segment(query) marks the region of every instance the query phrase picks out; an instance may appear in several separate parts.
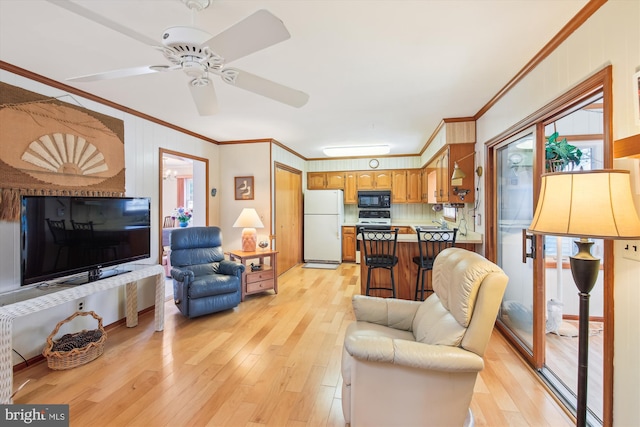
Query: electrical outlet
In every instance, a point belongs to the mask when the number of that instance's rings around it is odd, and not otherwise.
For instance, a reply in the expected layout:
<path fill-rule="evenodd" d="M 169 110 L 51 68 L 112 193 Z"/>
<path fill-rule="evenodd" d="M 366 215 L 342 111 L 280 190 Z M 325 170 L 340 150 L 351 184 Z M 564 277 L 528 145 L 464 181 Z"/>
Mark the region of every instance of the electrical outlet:
<path fill-rule="evenodd" d="M 77 303 L 77 310 L 80 311 L 84 311 L 85 305 L 85 300 L 83 299 L 79 299 Z"/>
<path fill-rule="evenodd" d="M 628 259 L 638 261 L 640 262 L 640 241 L 636 240 L 623 241 L 623 250 L 622 257 Z"/>

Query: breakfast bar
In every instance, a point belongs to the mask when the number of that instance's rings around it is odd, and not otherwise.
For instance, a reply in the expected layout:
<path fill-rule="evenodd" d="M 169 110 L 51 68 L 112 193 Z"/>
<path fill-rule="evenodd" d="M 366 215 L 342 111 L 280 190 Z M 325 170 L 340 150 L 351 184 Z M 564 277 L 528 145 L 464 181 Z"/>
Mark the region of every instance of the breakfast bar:
<path fill-rule="evenodd" d="M 399 233 L 397 241 L 397 250 L 398 264 L 394 269 L 396 292 L 396 297 L 400 299 L 413 300 L 415 295 L 416 281 L 418 270 L 417 265 L 412 262 L 413 258 L 419 255 L 417 236 L 414 226 L 409 233 Z M 474 232 L 467 232 L 466 235 L 457 234 L 456 239 L 455 246 L 475 252 L 475 246 L 482 243 L 482 235 Z M 391 280 L 390 275 L 388 270 L 378 269 L 373 269 L 371 279 L 371 287 L 378 287 L 379 284 L 388 284 Z M 361 292 L 362 296 L 366 294 L 366 280 L 368 273 L 368 269 L 364 261 L 364 253 L 360 252 Z M 372 290 L 369 294 L 372 296 L 390 297 L 390 292 L 384 291 Z M 431 283 L 430 276 L 432 271 L 428 271 L 428 283 Z M 362 239 L 358 234 L 357 239 Z"/>

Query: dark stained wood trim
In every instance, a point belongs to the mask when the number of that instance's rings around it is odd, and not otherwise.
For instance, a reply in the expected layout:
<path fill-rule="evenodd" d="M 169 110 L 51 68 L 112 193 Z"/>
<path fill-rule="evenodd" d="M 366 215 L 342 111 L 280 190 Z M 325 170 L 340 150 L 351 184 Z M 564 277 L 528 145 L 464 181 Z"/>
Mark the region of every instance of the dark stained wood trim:
<path fill-rule="evenodd" d="M 445 124 L 445 120 L 442 120 L 434 130 L 431 135 L 425 143 L 419 153 L 420 157 L 425 152 L 428 146 L 432 143 L 436 136 Z"/>
<path fill-rule="evenodd" d="M 530 126 L 539 121 L 545 121 L 549 118 L 568 108 L 568 103 L 577 98 L 583 98 L 599 90 L 603 83 L 605 84 L 612 79 L 612 66 L 608 65 L 564 93 L 562 95 L 518 122 L 499 134 L 485 142 L 485 147 L 491 147 L 504 140 L 516 134 L 526 127 Z M 607 128 L 611 126 L 605 116 L 604 123 L 604 130 L 603 137 L 608 134 Z M 603 96 L 607 97 L 606 90 Z M 605 140 L 605 151 L 607 145 Z"/>
<path fill-rule="evenodd" d="M 543 144 L 544 125 L 555 120 L 558 115 L 570 109 L 601 89 L 603 96 L 603 128 L 604 168 L 610 168 L 613 163 L 613 138 L 612 115 L 613 103 L 612 66 L 608 65 L 581 82 L 553 101 L 485 143 L 487 163 L 495 170 L 495 149 L 498 144 L 530 126 L 536 125 L 537 143 L 540 148 Z M 604 304 L 603 311 L 605 322 L 603 334 L 603 427 L 613 426 L 613 382 L 614 368 L 613 364 L 614 348 L 614 272 L 613 241 L 604 240 L 604 265 L 603 269 L 604 291 Z M 485 202 L 486 232 L 486 256 L 490 259 L 496 259 L 496 233 L 492 226 L 497 215 L 495 188 L 495 173 L 487 173 L 485 184 L 486 198 Z M 540 368 L 544 355 L 539 352 L 533 355 L 535 362 L 529 358 L 528 350 L 520 346 L 517 339 L 498 321 L 499 328 L 511 342 L 532 365 Z M 534 312 L 539 312 L 539 304 L 544 304 L 544 299 L 541 299 L 537 288 L 534 294 Z M 534 176 L 539 176 L 543 160 L 536 158 L 533 163 L 538 167 L 534 171 Z M 534 180 L 534 200 L 539 193 L 539 180 Z M 538 239 L 536 247 L 538 253 L 542 253 L 542 239 Z M 534 314 L 534 326 L 544 320 L 541 313 L 538 318 Z M 542 278 L 534 277 L 534 283 L 543 283 Z M 534 347 L 541 341 L 535 338 Z M 535 262 L 544 262 L 540 259 Z"/>
<path fill-rule="evenodd" d="M 302 171 L 298 169 L 283 163 L 279 162 L 274 162 L 274 168 L 276 168 L 284 170 L 294 174 L 302 175 Z"/>
<path fill-rule="evenodd" d="M 614 158 L 640 158 L 640 133 L 635 135 L 631 136 L 614 141 Z"/>
<path fill-rule="evenodd" d="M 158 153 L 159 153 L 158 160 L 159 167 L 158 180 L 158 209 L 159 225 L 158 229 L 159 237 L 159 264 L 162 264 L 162 256 L 163 252 L 162 237 L 163 211 L 162 211 L 164 191 L 163 190 L 163 169 L 162 164 L 163 154 L 167 154 L 202 162 L 205 164 L 206 189 L 205 200 L 205 225 L 208 226 L 209 224 L 210 202 L 209 197 L 210 192 L 209 181 L 209 159 L 181 152 L 170 150 L 160 147 Z"/>
<path fill-rule="evenodd" d="M 474 120 L 478 120 L 481 117 L 526 76 L 562 44 L 565 40 L 600 8 L 608 0 L 590 0 L 559 32 L 499 91 L 492 99 L 475 114 Z"/>
<path fill-rule="evenodd" d="M 219 141 L 218 144 L 221 145 L 229 145 L 240 144 L 261 143 L 271 143 L 273 140 L 269 138 L 268 138 L 263 139 L 241 140 Z"/>
<path fill-rule="evenodd" d="M 272 141 L 273 144 L 290 153 L 305 161 L 309 160 L 308 159 L 295 151 L 276 140 L 274 138 Z"/>
<path fill-rule="evenodd" d="M 602 134 L 586 134 L 582 135 L 570 135 L 562 136 L 562 138 L 566 138 L 568 142 L 569 141 L 587 141 L 600 140 L 604 139 L 604 135 Z"/>
<path fill-rule="evenodd" d="M 218 141 L 151 116 L 89 93 L 67 85 L 49 78 L 21 68 L 0 60 L 0 68 L 12 73 L 32 80 L 67 92 L 124 112 L 177 131 L 217 145 Z"/>

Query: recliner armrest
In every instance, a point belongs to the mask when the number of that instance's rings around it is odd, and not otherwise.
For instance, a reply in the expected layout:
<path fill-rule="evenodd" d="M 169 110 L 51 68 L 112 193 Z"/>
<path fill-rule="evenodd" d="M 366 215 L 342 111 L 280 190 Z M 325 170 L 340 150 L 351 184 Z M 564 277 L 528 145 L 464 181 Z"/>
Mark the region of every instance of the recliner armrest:
<path fill-rule="evenodd" d="M 373 297 L 361 295 L 354 295 L 352 299 L 352 303 L 357 321 L 364 321 L 390 327 L 395 329 L 408 331 L 412 331 L 412 323 L 421 301 L 414 301 L 398 299 Z"/>
<path fill-rule="evenodd" d="M 375 362 L 390 363 L 420 369 L 447 372 L 480 372 L 484 366 L 483 359 L 474 353 L 457 347 L 434 345 L 379 336 L 352 336 L 345 339 L 345 348 L 350 355 L 357 359 Z"/>
<path fill-rule="evenodd" d="M 193 271 L 176 267 L 171 268 L 171 277 L 178 282 L 182 282 L 186 284 L 193 282 L 195 276 Z"/>
<path fill-rule="evenodd" d="M 219 263 L 219 271 L 218 269 L 219 274 L 230 275 L 240 278 L 242 274 L 245 270 L 245 266 L 243 264 L 228 260 L 221 260 Z"/>

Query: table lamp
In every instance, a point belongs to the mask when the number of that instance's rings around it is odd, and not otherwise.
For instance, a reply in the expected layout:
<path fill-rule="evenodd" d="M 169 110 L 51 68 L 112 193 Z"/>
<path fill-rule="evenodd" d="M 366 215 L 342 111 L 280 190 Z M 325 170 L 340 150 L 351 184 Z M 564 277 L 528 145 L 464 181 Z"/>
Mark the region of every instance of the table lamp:
<path fill-rule="evenodd" d="M 256 228 L 263 228 L 264 226 L 254 208 L 244 208 L 239 216 L 233 225 L 234 228 L 243 227 L 242 236 L 242 251 L 247 252 L 255 252 L 256 250 L 257 235 Z"/>
<path fill-rule="evenodd" d="M 593 257 L 590 251 L 593 242 L 588 238 L 611 239 L 636 239 L 640 237 L 640 220 L 634 206 L 630 183 L 630 171 L 606 169 L 602 170 L 553 173 L 543 174 L 538 202 L 529 231 L 536 234 L 579 237 L 579 241 L 575 241 L 578 248 L 577 254 L 570 257 L 570 265 L 575 284 L 579 291 L 578 370 L 576 426 L 586 426 L 587 404 L 587 380 L 589 325 L 589 302 L 590 294 L 599 273 L 600 259 Z"/>

